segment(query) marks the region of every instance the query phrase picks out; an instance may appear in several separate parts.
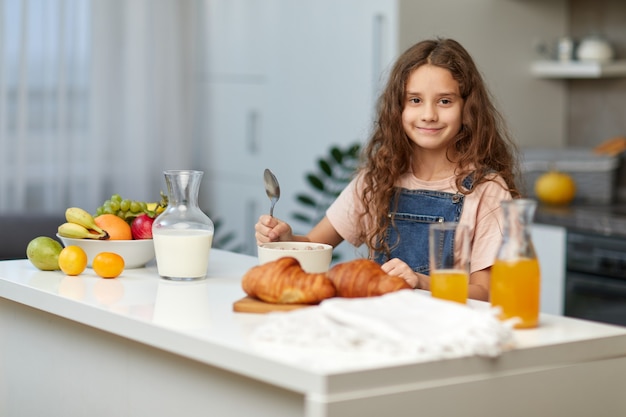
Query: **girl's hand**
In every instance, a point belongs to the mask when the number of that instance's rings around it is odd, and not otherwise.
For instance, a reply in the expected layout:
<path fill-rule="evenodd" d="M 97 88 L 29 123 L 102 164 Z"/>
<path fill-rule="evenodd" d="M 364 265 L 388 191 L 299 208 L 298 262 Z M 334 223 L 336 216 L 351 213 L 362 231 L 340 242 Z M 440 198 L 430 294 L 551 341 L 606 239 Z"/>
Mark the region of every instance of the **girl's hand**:
<path fill-rule="evenodd" d="M 393 258 L 385 263 L 381 266 L 382 270 L 389 275 L 397 276 L 402 278 L 413 288 L 423 288 L 420 284 L 420 275 L 413 271 L 406 263 L 401 260 L 397 258 Z"/>
<path fill-rule="evenodd" d="M 290 241 L 294 240 L 291 227 L 286 223 L 274 217 L 267 215 L 261 215 L 255 226 L 255 235 L 257 244 L 261 244 L 269 242 L 282 241 Z"/>

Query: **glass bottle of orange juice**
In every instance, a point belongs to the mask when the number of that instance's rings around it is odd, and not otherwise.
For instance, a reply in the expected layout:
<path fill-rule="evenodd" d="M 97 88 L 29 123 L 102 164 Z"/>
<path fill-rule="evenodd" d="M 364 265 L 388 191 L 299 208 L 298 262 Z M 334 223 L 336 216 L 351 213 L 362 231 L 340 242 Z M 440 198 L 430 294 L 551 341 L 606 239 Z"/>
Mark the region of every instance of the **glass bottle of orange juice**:
<path fill-rule="evenodd" d="M 531 227 L 537 203 L 530 199 L 516 199 L 507 201 L 503 201 L 501 205 L 504 217 L 504 232 L 503 239 L 491 271 L 490 298 L 492 306 L 501 308 L 501 319 L 506 320 L 516 318 L 515 328 L 532 328 L 538 326 L 540 299 L 540 267 L 531 238 Z"/>

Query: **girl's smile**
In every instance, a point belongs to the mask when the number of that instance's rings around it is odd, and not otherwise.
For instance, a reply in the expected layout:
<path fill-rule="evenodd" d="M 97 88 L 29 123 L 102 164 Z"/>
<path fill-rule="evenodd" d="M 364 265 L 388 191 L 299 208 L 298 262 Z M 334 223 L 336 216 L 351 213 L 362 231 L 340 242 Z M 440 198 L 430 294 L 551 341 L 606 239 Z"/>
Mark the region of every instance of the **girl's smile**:
<path fill-rule="evenodd" d="M 421 148 L 435 150 L 445 149 L 451 142 L 460 130 L 462 122 L 463 99 L 461 98 L 457 81 L 453 79 L 451 74 L 448 70 L 435 66 L 426 64 L 413 71 L 407 81 L 405 96 L 405 103 L 402 115 L 402 121 L 405 132 L 410 139 Z"/>
<path fill-rule="evenodd" d="M 442 129 L 440 128 L 434 128 L 420 127 L 418 126 L 415 128 L 425 134 L 436 134 Z"/>

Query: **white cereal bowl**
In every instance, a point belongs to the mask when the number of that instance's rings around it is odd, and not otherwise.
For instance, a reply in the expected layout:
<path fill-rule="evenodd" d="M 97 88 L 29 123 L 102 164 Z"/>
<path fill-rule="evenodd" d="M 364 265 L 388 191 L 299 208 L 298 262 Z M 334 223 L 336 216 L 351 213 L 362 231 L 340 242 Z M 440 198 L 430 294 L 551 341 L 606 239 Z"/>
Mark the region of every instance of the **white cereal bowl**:
<path fill-rule="evenodd" d="M 65 247 L 72 245 L 79 246 L 86 252 L 88 259 L 88 267 L 91 267 L 92 262 L 96 255 L 102 252 L 110 252 L 118 254 L 124 259 L 125 269 L 141 268 L 154 258 L 155 254 L 153 241 L 152 239 L 130 240 L 107 240 L 85 239 L 79 239 L 64 237 L 57 234 L 56 236 L 59 238 Z"/>
<path fill-rule="evenodd" d="M 258 246 L 258 255 L 259 263 L 262 264 L 276 260 L 285 257 L 292 257 L 298 260 L 304 271 L 311 273 L 323 273 L 328 271 L 332 258 L 332 246 L 326 244 L 310 242 L 272 242 L 263 244 Z"/>

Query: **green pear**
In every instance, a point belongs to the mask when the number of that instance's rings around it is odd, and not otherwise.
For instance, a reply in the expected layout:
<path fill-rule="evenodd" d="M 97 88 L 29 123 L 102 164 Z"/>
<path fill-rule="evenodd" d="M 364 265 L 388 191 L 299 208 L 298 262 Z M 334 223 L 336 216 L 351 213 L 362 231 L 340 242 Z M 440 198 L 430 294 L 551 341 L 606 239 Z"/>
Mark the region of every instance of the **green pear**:
<path fill-rule="evenodd" d="M 48 271 L 60 270 L 58 261 L 59 255 L 63 248 L 63 247 L 58 241 L 46 236 L 39 236 L 30 241 L 26 251 L 27 257 L 34 266 L 41 270 Z"/>

